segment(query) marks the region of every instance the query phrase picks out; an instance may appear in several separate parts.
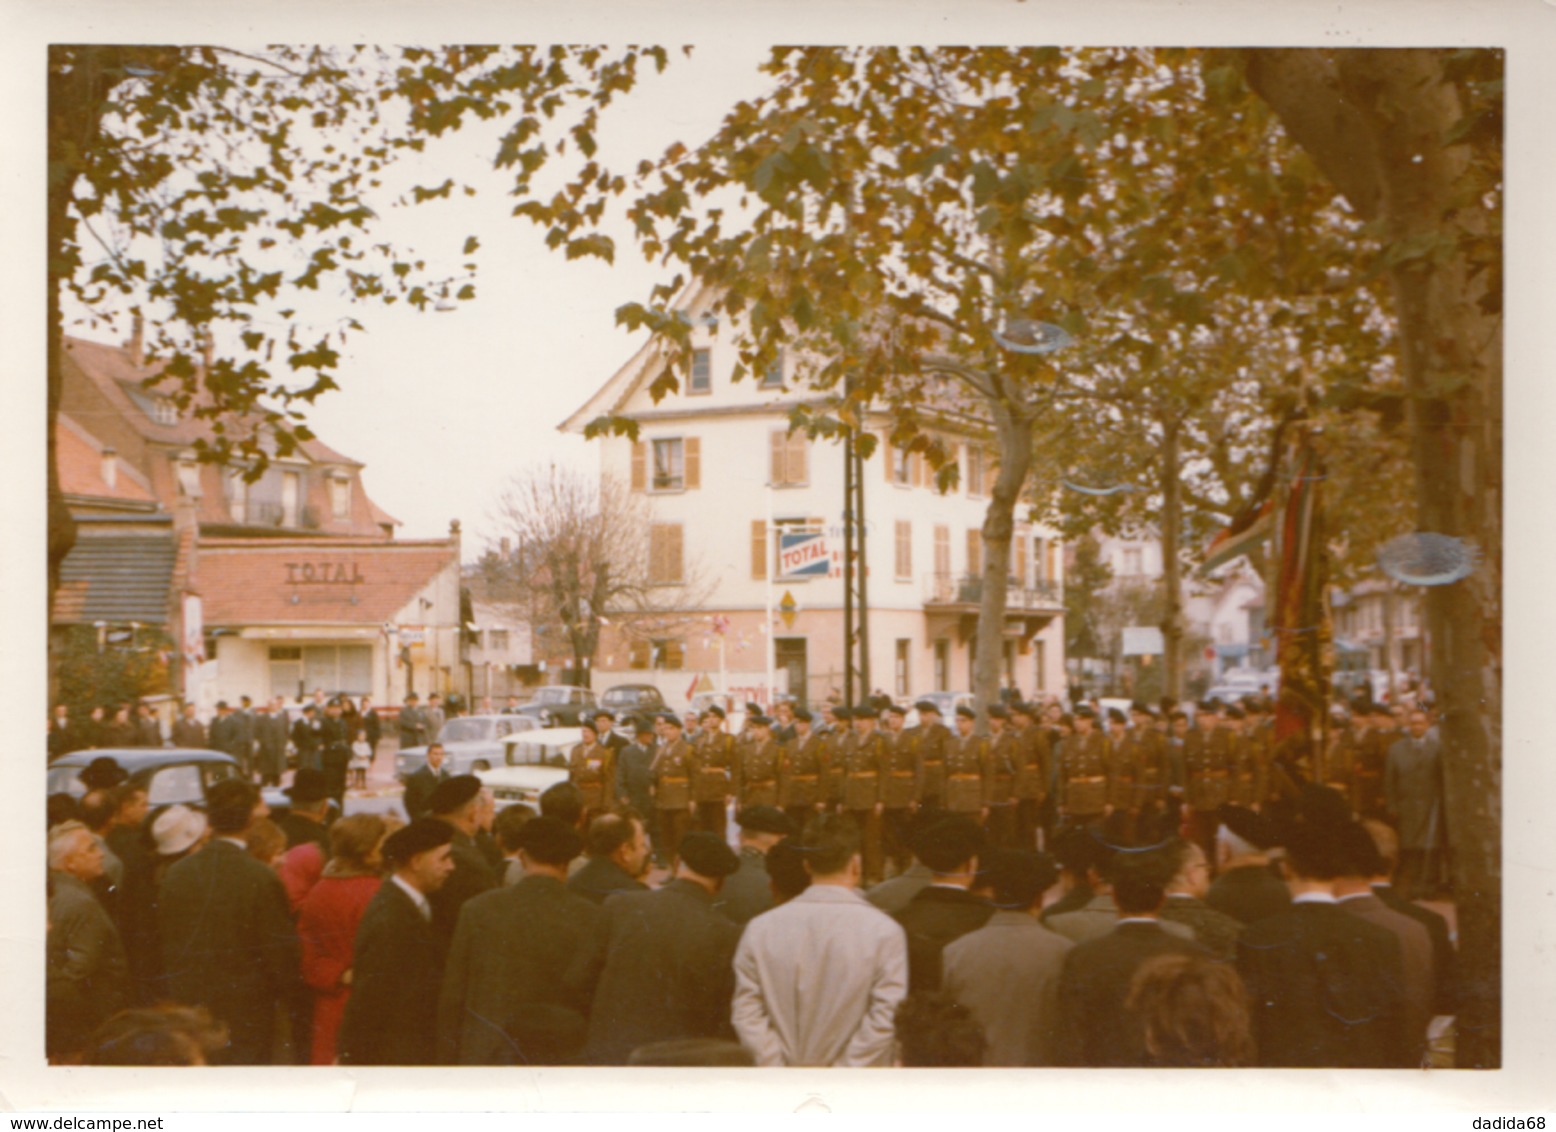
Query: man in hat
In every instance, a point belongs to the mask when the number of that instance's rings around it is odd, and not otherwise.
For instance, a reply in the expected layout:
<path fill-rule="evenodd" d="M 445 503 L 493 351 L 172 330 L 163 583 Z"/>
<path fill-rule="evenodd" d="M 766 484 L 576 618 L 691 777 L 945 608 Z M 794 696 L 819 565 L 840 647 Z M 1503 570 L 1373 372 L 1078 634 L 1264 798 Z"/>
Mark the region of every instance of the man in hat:
<path fill-rule="evenodd" d="M 286 836 L 288 851 L 304 843 L 315 843 L 325 858 L 329 856 L 329 834 L 326 821 L 330 809 L 328 782 L 324 771 L 301 768 L 295 774 L 291 786 L 284 791 L 291 803 L 290 809 L 275 820 Z"/>
<path fill-rule="evenodd" d="M 948 943 L 984 926 L 994 911 L 988 901 L 972 891 L 978 872 L 979 857 L 985 852 L 987 841 L 984 829 L 967 814 L 947 814 L 917 829 L 913 853 L 932 871 L 933 879 L 894 917 L 904 930 L 908 941 L 910 993 L 933 991 L 941 986 L 941 954 Z"/>
<path fill-rule="evenodd" d="M 569 890 L 600 905 L 613 893 L 647 890 L 643 880 L 651 866 L 650 848 L 642 816 L 634 810 L 628 809 L 597 814 L 588 825 L 585 842 L 588 859 L 567 881 Z"/>
<path fill-rule="evenodd" d="M 1234 804 L 1252 806 L 1259 804 L 1263 799 L 1268 766 L 1259 764 L 1256 750 L 1245 734 L 1246 712 L 1238 703 L 1227 705 L 1222 714 L 1222 725 L 1227 733 L 1228 759 L 1228 783 L 1229 801 Z"/>
<path fill-rule="evenodd" d="M 543 816 L 529 820 L 518 832 L 523 880 L 476 896 L 464 905 L 450 951 L 438 1011 L 438 1062 L 450 1065 L 524 1065 L 547 1059 L 548 1040 L 527 1021 L 539 1009 L 580 1026 L 588 1012 L 600 966 L 604 933 L 602 908 L 565 887 L 569 865 L 583 847 L 578 831 L 555 819 Z"/>
<path fill-rule="evenodd" d="M 844 773 L 841 757 L 844 742 L 850 737 L 852 728 L 852 711 L 843 705 L 829 704 L 824 710 L 824 716 L 829 722 L 822 734 L 826 742 L 825 754 L 826 759 L 820 782 L 823 812 L 831 814 L 840 813 L 842 806 L 844 783 Z"/>
<path fill-rule="evenodd" d="M 662 741 L 651 768 L 659 839 L 655 849 L 668 862 L 674 861 L 680 842 L 690 827 L 692 812 L 692 777 L 699 765 L 696 755 L 682 737 L 681 721 L 671 713 L 664 713 L 659 718 Z"/>
<path fill-rule="evenodd" d="M 883 710 L 881 731 L 883 740 L 882 823 L 884 853 L 893 873 L 900 874 L 911 865 L 912 854 L 908 844 L 908 827 L 922 792 L 918 762 L 912 739 L 904 729 L 905 709 L 896 704 L 890 704 Z"/>
<path fill-rule="evenodd" d="M 1134 788 L 1129 810 L 1132 816 L 1133 831 L 1141 840 L 1155 841 L 1158 834 L 1176 833 L 1178 826 L 1175 813 L 1169 814 L 1169 790 L 1172 781 L 1167 738 L 1157 724 L 1156 712 L 1148 704 L 1137 700 L 1131 706 L 1131 727 L 1127 735 L 1131 750 L 1128 759 L 1135 775 Z"/>
<path fill-rule="evenodd" d="M 651 842 L 657 837 L 652 792 L 653 778 L 651 770 L 656 752 L 654 725 L 651 719 L 642 716 L 632 719 L 634 741 L 623 748 L 617 759 L 614 795 L 622 803 L 641 814 Z"/>
<path fill-rule="evenodd" d="M 733 1022 L 740 1040 L 759 1066 L 882 1066 L 891 1064 L 895 1010 L 907 993 L 908 964 L 905 934 L 897 923 L 874 908 L 857 892 L 861 871 L 858 826 L 840 815 L 815 818 L 804 833 L 805 865 L 812 882 L 802 893 L 748 923 L 736 952 Z"/>
<path fill-rule="evenodd" d="M 1398 831 L 1400 850 L 1399 886 L 1406 899 L 1424 898 L 1432 894 L 1425 890 L 1437 880 L 1441 864 L 1439 858 L 1444 839 L 1441 755 L 1439 740 L 1430 731 L 1430 722 L 1426 712 L 1417 710 L 1408 714 L 1408 734 L 1396 740 L 1388 750 L 1384 781 L 1385 803 Z"/>
<path fill-rule="evenodd" d="M 314 704 L 304 704 L 300 717 L 293 723 L 291 731 L 291 740 L 298 757 L 298 767 L 318 770 L 322 770 L 321 741 L 322 722 Z"/>
<path fill-rule="evenodd" d="M 1110 810 L 1108 803 L 1108 752 L 1106 739 L 1095 730 L 1096 711 L 1088 705 L 1077 706 L 1073 714 L 1075 731 L 1061 742 L 1058 767 L 1061 814 L 1067 824 L 1098 828 Z"/>
<path fill-rule="evenodd" d="M 1209 855 L 1214 854 L 1214 839 L 1221 808 L 1231 800 L 1232 745 L 1230 732 L 1220 724 L 1220 707 L 1213 699 L 1198 702 L 1195 715 L 1195 724 L 1185 738 L 1183 753 L 1185 773 L 1185 800 L 1188 806 L 1187 835 Z"/>
<path fill-rule="evenodd" d="M 353 739 L 343 715 L 343 709 L 339 697 L 332 697 L 326 705 L 325 716 L 320 725 L 320 763 L 326 777 L 328 792 L 338 805 L 344 806 L 347 772 L 351 757 L 351 743 Z"/>
<path fill-rule="evenodd" d="M 278 696 L 271 701 L 260 705 L 255 720 L 256 766 L 262 786 L 279 786 L 287 764 L 288 727 L 282 698 Z"/>
<path fill-rule="evenodd" d="M 1233 917 L 1246 925 L 1286 911 L 1290 905 L 1290 894 L 1285 884 L 1273 870 L 1269 851 L 1280 843 L 1276 828 L 1268 819 L 1248 808 L 1228 805 L 1222 809 L 1216 838 L 1217 856 L 1217 874 L 1205 898 L 1209 907 Z"/>
<path fill-rule="evenodd" d="M 954 736 L 942 721 L 938 706 L 931 700 L 925 699 L 914 704 L 919 722 L 907 732 L 913 747 L 917 765 L 919 785 L 918 809 L 922 811 L 937 811 L 943 804 L 946 752 Z"/>
<path fill-rule="evenodd" d="M 826 773 L 828 739 L 813 729 L 813 714 L 804 708 L 794 711 L 795 740 L 780 750 L 779 803 L 797 833 L 823 806 L 822 784 Z"/>
<path fill-rule="evenodd" d="M 384 842 L 381 853 L 392 872 L 368 903 L 356 932 L 351 971 L 351 988 L 337 1042 L 340 1062 L 345 1065 L 430 1065 L 435 1063 L 437 1010 L 445 959 L 444 944 L 433 930 L 430 896 L 441 888 L 454 868 L 451 847 L 453 828 L 446 822 L 422 817 L 394 832 Z"/>
<path fill-rule="evenodd" d="M 1009 708 L 1002 703 L 990 706 L 987 712 L 990 732 L 988 747 L 989 774 L 985 781 L 986 797 L 989 813 L 985 823 L 991 846 L 1014 847 L 1016 833 L 1015 765 L 1018 754 L 1016 741 L 1009 727 L 1010 715 Z"/>
<path fill-rule="evenodd" d="M 655 891 L 617 895 L 605 904 L 604 961 L 590 1015 L 586 1060 L 595 1065 L 626 1065 L 634 1049 L 651 1043 L 683 1039 L 732 1039 L 731 1008 L 734 986 L 732 963 L 741 930 L 717 909 L 722 886 L 740 866 L 734 852 L 714 834 L 696 830 L 683 838 L 675 878 Z"/>
<path fill-rule="evenodd" d="M 284 887 L 276 872 L 247 853 L 246 838 L 253 825 L 270 813 L 257 788 L 243 779 L 227 778 L 213 784 L 205 795 L 212 838 L 201 849 L 175 863 L 164 877 L 157 902 L 169 996 L 184 1004 L 205 1006 L 229 1030 L 230 1040 L 218 1063 L 230 1065 L 269 1065 L 275 1060 L 274 1037 L 277 1010 L 292 1010 L 305 994 L 299 971 L 299 949 Z"/>
<path fill-rule="evenodd" d="M 988 812 L 986 802 L 989 773 L 987 742 L 975 733 L 976 711 L 966 704 L 955 708 L 957 735 L 949 744 L 946 753 L 944 807 L 948 812 L 973 815 L 980 821 L 986 819 Z"/>
<path fill-rule="evenodd" d="M 1013 790 L 1016 801 L 1015 824 L 1015 845 L 1022 849 L 1035 849 L 1043 802 L 1047 793 L 1050 774 L 1047 738 L 1037 724 L 1039 709 L 1031 702 L 1020 701 L 1009 705 L 1012 741 L 1014 745 L 1013 760 L 1015 774 Z"/>
<path fill-rule="evenodd" d="M 435 738 L 435 733 L 429 735 L 427 715 L 421 707 L 418 694 L 411 692 L 406 695 L 397 719 L 399 747 L 402 751 L 427 744 L 430 738 Z"/>
<path fill-rule="evenodd" d="M 778 802 L 778 781 L 781 753 L 780 746 L 772 736 L 772 719 L 759 714 L 748 721 L 751 731 L 751 740 L 736 753 L 733 777 L 733 785 L 737 808 L 743 809 L 755 806 L 775 807 Z"/>
<path fill-rule="evenodd" d="M 1132 842 L 1135 836 L 1135 814 L 1133 808 L 1135 797 L 1136 769 L 1134 764 L 1135 746 L 1128 732 L 1128 720 L 1123 711 L 1116 708 L 1107 708 L 1104 738 L 1106 747 L 1107 799 L 1106 814 L 1119 814 L 1120 820 L 1116 823 L 1121 841 Z"/>
<path fill-rule="evenodd" d="M 433 742 L 427 746 L 425 764 L 406 777 L 402 801 L 408 820 L 414 820 L 427 814 L 428 800 L 439 785 L 450 777 L 444 765 L 446 754 L 441 743 Z"/>
<path fill-rule="evenodd" d="M 46 1051 L 52 1064 L 78 1061 L 98 1025 L 129 1003 L 131 987 L 127 961 L 118 930 L 90 887 L 102 876 L 103 851 L 94 835 L 81 823 L 71 821 L 57 826 L 49 832 L 48 849 L 49 886 L 45 1009 Z"/>
<path fill-rule="evenodd" d="M 584 720 L 580 726 L 582 741 L 573 748 L 569 760 L 569 780 L 579 791 L 584 809 L 584 826 L 594 815 L 606 813 L 614 804 L 615 751 L 602 742 L 599 728 L 602 723 Z"/>
<path fill-rule="evenodd" d="M 759 804 L 738 810 L 736 820 L 740 831 L 739 840 L 738 870 L 724 882 L 716 907 L 735 924 L 742 925 L 774 905 L 771 887 L 765 862 L 767 853 L 778 841 L 799 831 L 785 813 L 773 806 Z"/>
<path fill-rule="evenodd" d="M 206 729 L 197 717 L 195 704 L 186 701 L 182 706 L 181 717 L 174 722 L 171 737 L 174 748 L 203 749 L 208 747 Z"/>
<path fill-rule="evenodd" d="M 619 758 L 621 752 L 629 744 L 629 740 L 615 732 L 616 719 L 613 713 L 607 709 L 600 707 L 594 713 L 594 724 L 600 743 L 611 752 L 613 762 Z"/>
<path fill-rule="evenodd" d="M 452 828 L 451 851 L 454 867 L 447 880 L 432 897 L 433 928 L 445 942 L 453 937 L 462 906 L 473 897 L 499 886 L 499 879 L 485 856 L 476 845 L 475 837 L 480 825 L 482 785 L 475 775 L 458 775 L 441 782 L 428 799 L 429 815 L 448 824 Z"/>
<path fill-rule="evenodd" d="M 724 730 L 725 713 L 715 704 L 702 714 L 703 729 L 695 744 L 687 743 L 693 757 L 692 783 L 693 827 L 713 833 L 722 838 L 727 833 L 727 808 L 732 789 L 732 777 L 738 761 L 737 750 L 741 745 Z"/>
<path fill-rule="evenodd" d="M 877 717 L 874 711 L 862 708 L 851 712 L 853 731 L 842 740 L 838 753 L 843 782 L 842 810 L 856 823 L 862 834 L 864 875 L 866 885 L 879 882 L 884 877 L 881 824 L 883 806 L 882 787 L 885 765 L 885 743 L 877 728 Z"/>

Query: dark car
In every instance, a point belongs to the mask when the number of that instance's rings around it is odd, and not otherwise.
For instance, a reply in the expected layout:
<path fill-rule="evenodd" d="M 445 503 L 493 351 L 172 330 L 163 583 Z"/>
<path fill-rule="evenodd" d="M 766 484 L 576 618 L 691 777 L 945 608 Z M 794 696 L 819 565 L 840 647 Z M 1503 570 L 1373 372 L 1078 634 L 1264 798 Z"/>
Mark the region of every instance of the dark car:
<path fill-rule="evenodd" d="M 550 685 L 536 688 L 531 699 L 518 708 L 518 713 L 534 717 L 542 727 L 577 726 L 584 720 L 591 719 L 597 705 L 594 695 L 590 689 L 566 685 Z"/>
<path fill-rule="evenodd" d="M 204 807 L 207 790 L 218 781 L 239 775 L 238 763 L 232 756 L 209 749 L 181 748 L 97 748 L 81 750 L 61 757 L 49 764 L 46 779 L 47 793 L 69 793 L 78 798 L 88 792 L 77 776 L 97 757 L 113 758 L 129 775 L 129 782 L 146 787 L 151 809 L 174 804 Z M 289 799 L 278 788 L 266 788 L 263 793 L 267 805 L 276 813 L 289 808 Z"/>

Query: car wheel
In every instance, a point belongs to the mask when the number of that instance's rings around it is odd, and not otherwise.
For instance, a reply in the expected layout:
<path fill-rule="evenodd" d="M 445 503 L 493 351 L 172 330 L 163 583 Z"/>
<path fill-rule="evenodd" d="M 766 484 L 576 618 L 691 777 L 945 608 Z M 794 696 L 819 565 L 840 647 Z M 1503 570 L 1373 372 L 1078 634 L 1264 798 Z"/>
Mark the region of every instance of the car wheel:
<path fill-rule="evenodd" d="M 489 762 L 483 759 L 475 762 L 472 767 L 472 772 L 483 772 L 491 769 Z"/>

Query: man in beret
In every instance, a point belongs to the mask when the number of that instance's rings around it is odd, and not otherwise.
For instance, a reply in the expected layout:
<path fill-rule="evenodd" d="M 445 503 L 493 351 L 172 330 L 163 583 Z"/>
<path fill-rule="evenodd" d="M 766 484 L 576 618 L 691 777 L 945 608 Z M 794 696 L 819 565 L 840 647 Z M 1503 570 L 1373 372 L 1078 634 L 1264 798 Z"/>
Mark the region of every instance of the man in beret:
<path fill-rule="evenodd" d="M 524 1065 L 549 1060 L 544 1049 L 526 1048 L 541 1037 L 531 1032 L 525 1021 L 538 1008 L 571 1011 L 579 1022 L 587 1015 L 600 968 L 604 921 L 601 907 L 565 888 L 569 865 L 583 847 L 579 832 L 559 820 L 543 816 L 531 819 L 518 831 L 519 857 L 525 876 L 516 884 L 477 894 L 464 905 L 451 947 L 438 1010 L 438 1062 L 450 1065 Z"/>
<path fill-rule="evenodd" d="M 987 838 L 984 829 L 967 814 L 947 814 L 915 830 L 914 855 L 932 871 L 933 878 L 895 917 L 906 933 L 908 944 L 910 993 L 938 990 L 941 984 L 941 954 L 948 943 L 984 926 L 994 911 L 987 900 L 973 892 L 980 857 L 986 850 Z"/>
<path fill-rule="evenodd" d="M 829 704 L 824 714 L 829 720 L 829 725 L 823 734 L 826 741 L 826 760 L 820 783 L 822 794 L 823 812 L 833 814 L 841 812 L 845 776 L 841 758 L 844 742 L 850 738 L 852 727 L 852 711 L 845 706 Z"/>
<path fill-rule="evenodd" d="M 795 739 L 793 743 L 783 746 L 780 751 L 779 788 L 779 804 L 797 832 L 823 807 L 822 785 L 827 765 L 828 739 L 814 730 L 812 713 L 805 709 L 797 709 L 794 714 Z"/>
<path fill-rule="evenodd" d="M 454 867 L 446 881 L 431 898 L 434 929 L 445 944 L 454 936 L 462 906 L 473 897 L 499 886 L 499 879 L 486 857 L 476 845 L 475 837 L 480 825 L 482 784 L 475 775 L 458 775 L 439 784 L 428 800 L 429 815 L 448 824 L 452 830 L 451 851 Z"/>
<path fill-rule="evenodd" d="M 1209 906 L 1248 925 L 1286 910 L 1290 907 L 1290 895 L 1285 884 L 1272 868 L 1270 850 L 1279 844 L 1279 833 L 1268 819 L 1248 808 L 1228 805 L 1222 809 L 1216 840 L 1217 860 L 1216 877 L 1204 899 Z"/>
<path fill-rule="evenodd" d="M 972 815 L 982 822 L 988 815 L 986 801 L 989 772 L 987 741 L 975 733 L 976 711 L 968 705 L 961 705 L 955 711 L 957 734 L 947 747 L 944 803 L 947 812 Z"/>
<path fill-rule="evenodd" d="M 1245 736 L 1246 712 L 1239 704 L 1234 703 L 1225 707 L 1222 713 L 1222 726 L 1227 733 L 1228 757 L 1228 793 L 1231 804 L 1254 806 L 1262 801 L 1268 767 L 1257 762 L 1255 749 Z"/>
<path fill-rule="evenodd" d="M 740 830 L 739 869 L 725 881 L 716 907 L 735 924 L 743 925 L 772 906 L 773 898 L 765 862 L 767 853 L 779 840 L 800 832 L 786 814 L 772 805 L 759 805 L 743 808 L 737 814 L 736 820 Z"/>
<path fill-rule="evenodd" d="M 586 1059 L 594 1065 L 626 1065 L 634 1049 L 651 1043 L 683 1039 L 734 1039 L 730 1009 L 734 989 L 733 960 L 741 929 L 717 909 L 721 886 L 740 866 L 735 854 L 716 834 L 696 830 L 683 838 L 675 878 L 655 891 L 615 895 L 604 905 L 604 963 L 590 1015 Z"/>
<path fill-rule="evenodd" d="M 1033 703 L 1018 701 L 1009 705 L 1015 779 L 1012 787 L 1016 802 L 1014 841 L 1017 848 L 1030 849 L 1035 847 L 1042 805 L 1047 793 L 1049 777 L 1048 744 L 1046 737 L 1037 724 L 1039 709 Z"/>
<path fill-rule="evenodd" d="M 773 720 L 763 715 L 758 715 L 747 720 L 752 738 L 736 752 L 733 774 L 733 787 L 737 808 L 743 809 L 755 806 L 774 807 L 778 802 L 778 780 L 781 752 L 780 745 L 772 736 Z"/>
<path fill-rule="evenodd" d="M 989 706 L 987 713 L 989 725 L 988 758 L 989 772 L 985 782 L 985 797 L 989 812 L 985 822 L 991 846 L 1014 847 L 1016 833 L 1016 799 L 1014 791 L 1017 752 L 1017 745 L 1010 727 L 1010 711 L 1003 703 Z"/>
<path fill-rule="evenodd" d="M 853 730 L 842 740 L 837 754 L 842 774 L 842 810 L 853 819 L 862 832 L 864 879 L 867 885 L 879 882 L 884 876 L 881 823 L 883 809 L 882 782 L 885 764 L 885 743 L 877 728 L 877 716 L 873 710 L 859 708 L 851 712 Z"/>
<path fill-rule="evenodd" d="M 1135 746 L 1128 732 L 1128 720 L 1124 712 L 1116 708 L 1107 708 L 1104 738 L 1107 751 L 1107 807 L 1104 813 L 1121 815 L 1116 823 L 1122 841 L 1132 842 L 1135 834 L 1134 812 L 1136 769 L 1134 764 Z"/>
<path fill-rule="evenodd" d="M 1183 750 L 1185 777 L 1185 800 L 1188 808 L 1187 835 L 1210 856 L 1214 854 L 1214 839 L 1221 807 L 1231 801 L 1232 745 L 1231 732 L 1221 725 L 1219 704 L 1206 699 L 1196 706 L 1194 727 L 1186 735 Z"/>
<path fill-rule="evenodd" d="M 356 932 L 350 976 L 351 988 L 337 1042 L 340 1062 L 347 1065 L 428 1065 L 436 1063 L 437 1010 L 445 959 L 444 943 L 433 930 L 430 896 L 441 888 L 454 869 L 451 846 L 454 829 L 445 821 L 422 817 L 386 837 L 381 852 L 390 874 L 368 903 Z"/>
<path fill-rule="evenodd" d="M 693 756 L 692 784 L 692 827 L 714 833 L 721 838 L 726 835 L 728 802 L 732 792 L 732 779 L 738 759 L 736 739 L 725 731 L 725 712 L 715 704 L 702 714 L 703 727 L 696 743 L 688 745 Z"/>
<path fill-rule="evenodd" d="M 920 788 L 916 807 L 922 811 L 939 810 L 943 804 L 946 752 L 954 736 L 942 721 L 938 706 L 931 700 L 924 699 L 914 704 L 919 722 L 906 732 L 914 750 Z"/>
<path fill-rule="evenodd" d="M 697 756 L 683 738 L 680 720 L 671 713 L 664 713 L 659 718 L 662 740 L 651 769 L 659 838 L 655 850 L 668 862 L 673 862 L 681 840 L 690 827 L 693 801 L 692 778 L 698 767 Z"/>
<path fill-rule="evenodd" d="M 1059 766 L 1060 811 L 1067 824 L 1099 827 L 1110 810 L 1108 803 L 1108 754 L 1106 739 L 1095 730 L 1096 713 L 1089 705 L 1080 705 L 1074 712 L 1074 732 L 1063 740 L 1060 747 Z"/>
<path fill-rule="evenodd" d="M 900 874 L 910 867 L 912 856 L 908 843 L 908 827 L 921 794 L 920 774 L 913 740 L 904 729 L 905 709 L 897 704 L 890 704 L 883 711 L 880 732 L 883 740 L 882 819 L 883 847 L 886 860 L 893 874 Z"/>
<path fill-rule="evenodd" d="M 602 741 L 601 726 L 605 728 L 604 734 L 610 734 L 608 722 L 583 720 L 580 727 L 582 741 L 575 745 L 569 757 L 569 780 L 579 791 L 584 809 L 583 825 L 587 825 L 594 815 L 605 813 L 614 805 L 615 751 Z"/>
<path fill-rule="evenodd" d="M 1131 749 L 1128 760 L 1134 771 L 1135 781 L 1129 810 L 1132 816 L 1133 831 L 1143 841 L 1156 841 L 1156 831 L 1176 833 L 1178 826 L 1175 813 L 1169 815 L 1169 790 L 1172 781 L 1167 738 L 1157 726 L 1156 712 L 1143 701 L 1135 701 L 1130 707 L 1131 725 L 1127 738 Z"/>

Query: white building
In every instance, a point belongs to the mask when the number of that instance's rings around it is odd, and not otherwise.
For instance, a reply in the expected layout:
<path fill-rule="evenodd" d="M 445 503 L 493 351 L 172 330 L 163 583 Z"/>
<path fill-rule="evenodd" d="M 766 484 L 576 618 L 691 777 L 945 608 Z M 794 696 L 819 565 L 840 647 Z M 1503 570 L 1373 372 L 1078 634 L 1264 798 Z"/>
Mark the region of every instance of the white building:
<path fill-rule="evenodd" d="M 792 384 L 792 360 L 757 378 L 732 381 L 737 351 L 730 335 L 701 319 L 694 334 L 695 360 L 687 386 L 655 403 L 648 389 L 669 362 L 656 343 L 644 347 L 560 427 L 577 433 L 603 413 L 630 417 L 641 425 L 637 442 L 616 435 L 600 439 L 600 470 L 645 494 L 651 513 L 650 576 L 672 588 L 698 577 L 710 592 L 690 622 L 698 628 L 644 644 L 608 635 L 596 659 L 593 686 L 640 681 L 657 683 L 673 704 L 720 683 L 734 695 L 766 702 L 771 633 L 775 689 L 814 703 L 843 686 L 843 454 L 840 445 L 788 434 L 788 414 L 809 392 Z M 865 422 L 884 441 L 864 470 L 870 687 L 902 699 L 930 690 L 969 690 L 984 550 L 981 531 L 994 464 L 992 446 L 972 428 L 945 423 L 938 431 L 956 446 L 961 487 L 941 495 L 922 456 L 887 449 L 885 415 Z M 1062 560 L 1052 531 L 1020 523 L 1011 556 L 1011 586 L 1004 630 L 1002 682 L 1030 694 L 1063 691 Z M 693 295 L 687 314 L 696 319 L 706 308 L 706 295 Z M 780 548 L 792 542 L 788 564 L 780 566 Z"/>

